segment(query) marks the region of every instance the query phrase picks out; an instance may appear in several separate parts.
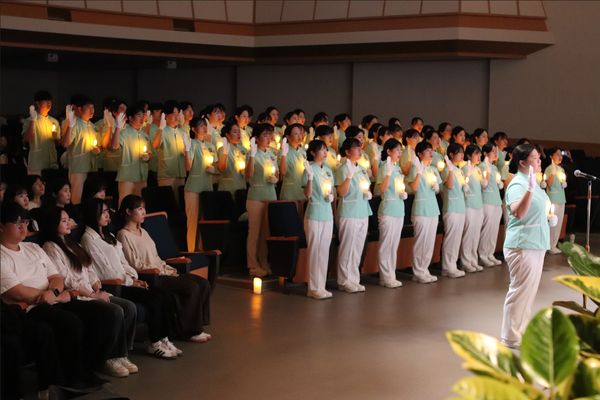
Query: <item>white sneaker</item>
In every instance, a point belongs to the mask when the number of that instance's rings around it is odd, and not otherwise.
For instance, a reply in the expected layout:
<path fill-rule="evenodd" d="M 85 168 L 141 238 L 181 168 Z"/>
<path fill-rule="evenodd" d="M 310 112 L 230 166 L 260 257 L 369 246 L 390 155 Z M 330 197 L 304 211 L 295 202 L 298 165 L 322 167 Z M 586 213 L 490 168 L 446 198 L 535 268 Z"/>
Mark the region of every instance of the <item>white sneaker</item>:
<path fill-rule="evenodd" d="M 502 265 L 502 261 L 497 259 L 492 255 L 493 256 L 489 257 L 489 261 L 493 263 L 498 266 L 498 265 Z"/>
<path fill-rule="evenodd" d="M 128 369 L 123 366 L 118 358 L 114 358 L 106 361 L 103 370 L 104 373 L 113 377 L 126 377 L 130 375 Z"/>
<path fill-rule="evenodd" d="M 400 281 L 396 280 L 390 280 L 388 281 L 380 281 L 379 285 L 386 288 L 394 289 L 402 286 L 402 284 Z"/>
<path fill-rule="evenodd" d="M 48 400 L 49 398 L 49 390 L 47 389 L 38 392 L 38 400 Z"/>
<path fill-rule="evenodd" d="M 177 357 L 176 353 L 174 353 L 161 341 L 150 344 L 147 350 L 148 353 L 158 358 L 172 360 L 176 359 Z"/>
<path fill-rule="evenodd" d="M 492 267 L 495 265 L 492 261 L 481 258 L 480 260 L 480 264 L 487 268 Z"/>
<path fill-rule="evenodd" d="M 483 270 L 483 267 L 479 265 L 474 265 L 471 267 L 475 268 L 476 271 L 479 272 Z"/>
<path fill-rule="evenodd" d="M 428 278 L 430 282 L 431 283 L 435 282 L 439 279 L 435 276 L 430 274 L 428 277 Z"/>
<path fill-rule="evenodd" d="M 201 343 L 205 342 L 210 339 L 211 339 L 211 335 L 207 333 L 203 332 L 203 333 L 196 335 L 193 336 L 189 339 L 192 341 L 197 343 Z"/>
<path fill-rule="evenodd" d="M 169 341 L 168 337 L 166 337 L 161 340 L 162 344 L 174 354 L 178 356 L 181 356 L 183 351 L 175 347 L 175 345 L 171 342 Z"/>
<path fill-rule="evenodd" d="M 365 290 L 365 286 L 359 284 L 355 285 L 356 287 L 358 292 L 364 292 Z"/>
<path fill-rule="evenodd" d="M 465 276 L 465 272 L 464 271 L 456 270 L 449 271 L 443 270 L 441 274 L 445 277 L 455 278 L 459 278 Z"/>
<path fill-rule="evenodd" d="M 424 283 L 424 284 L 433 282 L 437 280 L 437 278 L 434 280 L 429 279 L 434 277 L 430 276 L 428 276 L 426 275 L 421 277 L 417 276 L 413 276 L 412 279 L 415 282 Z"/>
<path fill-rule="evenodd" d="M 309 290 L 307 294 L 307 296 L 318 300 L 322 300 L 325 299 L 333 297 L 331 296 L 333 295 L 329 292 L 324 290 Z"/>
<path fill-rule="evenodd" d="M 119 358 L 119 361 L 123 367 L 124 367 L 128 370 L 130 374 L 139 372 L 138 371 L 138 367 L 130 361 L 127 357 L 122 357 L 124 358 Z"/>
<path fill-rule="evenodd" d="M 343 285 L 338 285 L 338 290 L 343 291 L 350 293 L 356 293 L 359 291 L 357 287 L 354 285 L 350 283 L 347 283 Z"/>
<path fill-rule="evenodd" d="M 461 269 L 465 272 L 472 273 L 477 272 L 477 269 L 470 265 L 465 264 L 461 264 Z"/>
<path fill-rule="evenodd" d="M 252 276 L 261 277 L 267 276 L 269 272 L 261 268 L 253 268 L 249 270 L 249 274 Z"/>
<path fill-rule="evenodd" d="M 555 247 L 551 249 L 547 252 L 551 255 L 557 255 L 562 253 L 562 251 Z"/>

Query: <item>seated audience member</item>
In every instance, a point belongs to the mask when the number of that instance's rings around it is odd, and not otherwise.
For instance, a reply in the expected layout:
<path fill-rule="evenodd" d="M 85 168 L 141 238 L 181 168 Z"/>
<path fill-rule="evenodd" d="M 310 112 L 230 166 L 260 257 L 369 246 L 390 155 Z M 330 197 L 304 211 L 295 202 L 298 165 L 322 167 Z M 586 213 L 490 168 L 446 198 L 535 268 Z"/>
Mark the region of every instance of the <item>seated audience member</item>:
<path fill-rule="evenodd" d="M 34 208 L 38 208 L 41 206 L 42 198 L 45 192 L 46 185 L 42 177 L 38 175 L 28 175 L 25 181 L 25 186 L 27 190 L 29 200 L 28 211 Z"/>
<path fill-rule="evenodd" d="M 83 191 L 82 196 L 82 204 L 88 200 L 92 198 L 98 198 L 104 200 L 106 196 L 106 190 L 107 186 L 105 181 L 103 179 L 95 177 L 88 177 L 84 183 Z"/>
<path fill-rule="evenodd" d="M 149 333 L 151 343 L 146 351 L 159 358 L 172 359 L 183 353 L 173 345 L 169 340 L 170 295 L 165 291 L 158 288 L 150 288 L 146 282 L 138 279 L 137 271 L 129 265 L 125 257 L 122 244 L 108 231 L 107 227 L 110 221 L 110 211 L 107 203 L 101 199 L 94 198 L 84 203 L 83 207 L 84 221 L 86 229 L 81 241 L 82 246 L 91 257 L 92 268 L 100 280 L 117 279 L 122 280 L 121 297 L 134 302 L 143 304 L 148 314 L 147 319 Z"/>
<path fill-rule="evenodd" d="M 20 185 L 9 185 L 5 193 L 5 202 L 15 202 L 21 205 L 25 210 L 29 209 L 29 202 L 27 190 L 24 186 Z M 27 212 L 27 220 L 26 224 L 29 232 L 38 231 L 39 229 L 38 222 L 30 218 L 28 211 Z"/>
<path fill-rule="evenodd" d="M 109 295 L 101 289 L 101 282 L 91 267 L 91 258 L 79 244 L 70 236 L 71 228 L 68 214 L 62 208 L 54 206 L 46 210 L 42 220 L 42 233 L 46 241 L 43 248 L 56 267 L 63 280 L 65 289 L 79 291 L 78 300 L 83 300 L 95 307 L 87 312 L 97 312 L 95 317 L 101 319 L 105 315 L 116 315 L 115 324 L 110 327 L 115 334 L 106 355 L 110 357 L 105 362 L 104 372 L 115 377 L 124 377 L 139 370 L 127 357 L 127 348 L 132 349 L 135 332 L 136 316 L 137 312 L 134 304 L 127 300 Z"/>
<path fill-rule="evenodd" d="M 79 220 L 80 220 L 78 211 L 75 206 L 71 202 L 71 185 L 67 179 L 57 179 L 50 182 L 48 186 L 45 194 L 42 199 L 42 204 L 38 213 L 36 213 L 36 219 L 42 218 L 40 213 L 51 207 L 56 206 L 64 209 L 70 215 L 72 227 L 76 226 Z"/>
<path fill-rule="evenodd" d="M 106 331 L 99 322 L 93 323 L 99 319 L 88 318 L 82 323 L 81 316 L 86 316 L 85 312 L 78 313 L 74 310 L 84 310 L 86 302 L 80 302 L 71 299 L 70 294 L 64 290 L 63 282 L 55 265 L 37 244 L 23 242 L 27 234 L 25 221 L 27 217 L 26 210 L 18 203 L 5 203 L 2 208 L 0 219 L 1 265 L 0 272 L 1 284 L 0 291 L 3 301 L 9 304 L 23 302 L 28 305 L 27 320 L 49 324 L 54 334 L 54 340 L 66 386 L 71 387 L 82 387 L 101 384 L 102 380 L 90 372 L 99 351 L 106 350 L 102 340 Z"/>
<path fill-rule="evenodd" d="M 8 185 L 3 179 L 0 183 L 0 201 L 1 203 L 4 199 L 4 194 L 8 186 Z"/>
<path fill-rule="evenodd" d="M 176 311 L 179 318 L 180 331 L 179 335 L 194 342 L 204 342 L 210 339 L 211 335 L 205 332 L 203 327 L 210 324 L 210 285 L 207 280 L 199 276 L 187 273 L 179 275 L 175 269 L 167 265 L 158 255 L 155 243 L 144 229 L 140 225 L 144 221 L 146 213 L 144 200 L 136 195 L 128 195 L 123 199 L 119 211 L 119 217 L 123 226 L 117 235 L 117 239 L 122 243 L 125 256 L 129 264 L 137 270 L 156 268 L 162 276 L 159 280 L 159 287 L 173 294 L 176 298 Z"/>

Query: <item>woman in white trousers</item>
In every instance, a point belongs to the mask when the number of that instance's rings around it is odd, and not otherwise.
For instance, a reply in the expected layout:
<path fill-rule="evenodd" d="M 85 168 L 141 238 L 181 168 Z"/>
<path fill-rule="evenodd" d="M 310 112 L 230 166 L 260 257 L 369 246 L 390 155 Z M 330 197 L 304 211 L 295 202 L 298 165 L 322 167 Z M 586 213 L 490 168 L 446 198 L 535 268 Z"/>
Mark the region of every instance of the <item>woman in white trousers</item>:
<path fill-rule="evenodd" d="M 412 266 L 413 270 L 413 281 L 421 283 L 431 283 L 437 281 L 437 277 L 430 274 L 429 267 L 433 254 L 436 234 L 440 212 L 436 197 L 441 180 L 436 167 L 431 165 L 433 158 L 433 149 L 430 143 L 425 141 L 417 144 L 415 150 L 416 156 L 413 160 L 409 175 L 406 180 L 415 196 L 413 204 L 412 217 L 414 232 L 414 238 Z"/>
<path fill-rule="evenodd" d="M 560 165 L 562 162 L 562 153 L 560 148 L 554 147 L 549 150 L 549 154 L 551 159 L 551 165 L 547 167 L 545 171 L 547 187 L 546 192 L 554 207 L 554 215 L 558 217 L 557 225 L 550 228 L 550 247 L 549 254 L 554 255 L 562 253 L 556 246 L 558 242 L 563 223 L 566 200 L 565 189 L 567 186 L 565 170 Z"/>
<path fill-rule="evenodd" d="M 461 256 L 461 267 L 464 272 L 476 272 L 484 269 L 478 265 L 477 249 L 482 226 L 483 216 L 482 189 L 486 188 L 488 184 L 479 168 L 473 167 L 480 163 L 481 151 L 477 145 L 468 145 L 465 151 L 465 156 L 468 161 L 462 168 L 463 173 L 465 174 L 469 189 L 465 194 L 465 204 L 466 208 L 465 217 L 465 222 L 462 239 Z"/>
<path fill-rule="evenodd" d="M 307 153 L 307 159 L 304 163 L 303 183 L 304 189 L 304 194 L 308 201 L 304 219 L 304 226 L 307 242 L 307 248 L 309 272 L 308 292 L 306 296 L 318 299 L 332 298 L 332 293 L 326 290 L 326 284 L 330 245 L 332 240 L 333 224 L 333 215 L 331 203 L 333 202 L 333 173 L 325 164 L 328 154 L 328 148 L 325 142 L 321 140 L 314 140 L 309 143 Z"/>
<path fill-rule="evenodd" d="M 339 290 L 351 293 L 361 292 L 365 290 L 364 286 L 360 284 L 360 275 L 359 268 L 368 228 L 368 218 L 372 213 L 368 200 L 372 197 L 370 190 L 370 180 L 366 169 L 358 163 L 362 156 L 361 143 L 357 138 L 346 138 L 340 149 L 340 153 L 346 157 L 346 162 L 335 172 L 335 182 L 339 199 L 337 210 L 339 238 L 340 242 L 338 254 L 338 264 L 337 277 Z M 347 133 L 351 131 L 353 127 L 349 127 Z"/>
<path fill-rule="evenodd" d="M 506 199 L 509 216 L 509 220 L 504 245 L 504 253 L 510 273 L 510 286 L 505 300 L 503 317 L 501 338 L 504 345 L 516 349 L 520 348 L 522 337 L 530 318 L 532 305 L 535 298 L 541 277 L 545 253 L 550 247 L 550 233 L 549 226 L 556 226 L 558 217 L 550 213 L 551 201 L 537 183 L 536 174 L 541 171 L 541 160 L 536 147 L 530 144 L 524 144 L 515 148 L 510 164 L 510 172 L 516 174 L 507 188 Z"/>
<path fill-rule="evenodd" d="M 498 149 L 494 142 L 489 142 L 483 146 L 484 163 L 480 163 L 480 170 L 483 174 L 488 183 L 487 187 L 483 189 L 482 195 L 483 209 L 483 220 L 481 234 L 479 240 L 478 251 L 481 264 L 486 267 L 491 267 L 495 265 L 500 265 L 503 263 L 494 257 L 500 223 L 502 216 L 502 201 L 499 190 L 502 189 L 503 185 L 499 171 L 494 164 L 498 157 Z"/>
<path fill-rule="evenodd" d="M 468 191 L 469 187 L 459 166 L 464 161 L 464 149 L 459 143 L 450 143 L 446 149 L 445 166 L 441 173 L 442 179 L 445 183 L 442 187 L 443 197 L 443 217 L 445 232 L 442 247 L 442 276 L 457 278 L 464 276 L 465 272 L 457 269 L 457 261 L 459 254 L 464 227 L 466 210 L 465 206 L 464 193 Z"/>
<path fill-rule="evenodd" d="M 402 144 L 394 138 L 385 141 L 381 155 L 382 162 L 378 171 L 376 181 L 381 192 L 381 202 L 378 209 L 379 231 L 379 248 L 378 252 L 379 264 L 380 286 L 388 288 L 397 288 L 403 284 L 396 279 L 397 254 L 404 222 L 404 200 L 408 197 L 403 183 L 404 178 L 398 165 L 402 152 Z"/>

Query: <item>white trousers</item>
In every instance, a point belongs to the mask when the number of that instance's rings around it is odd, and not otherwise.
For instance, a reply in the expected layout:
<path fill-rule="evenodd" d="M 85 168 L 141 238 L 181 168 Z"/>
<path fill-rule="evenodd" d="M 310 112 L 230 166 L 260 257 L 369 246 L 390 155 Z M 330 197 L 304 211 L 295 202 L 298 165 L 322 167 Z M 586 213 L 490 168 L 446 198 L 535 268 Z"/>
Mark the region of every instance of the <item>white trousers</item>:
<path fill-rule="evenodd" d="M 461 257 L 461 265 L 467 265 L 474 266 L 478 265 L 477 249 L 481 232 L 483 217 L 483 209 L 476 209 L 466 207 L 465 222 L 462 238 Z"/>
<path fill-rule="evenodd" d="M 140 181 L 138 182 L 118 182 L 119 199 L 118 206 L 119 206 L 124 198 L 128 195 L 133 194 L 137 195 L 141 197 L 141 192 L 143 188 L 147 187 L 147 181 Z"/>
<path fill-rule="evenodd" d="M 86 173 L 75 173 L 67 175 L 71 186 L 71 204 L 80 204 L 81 200 L 84 183 L 87 178 L 88 174 Z"/>
<path fill-rule="evenodd" d="M 338 230 L 340 243 L 338 253 L 338 269 L 337 273 L 338 285 L 344 285 L 348 283 L 356 285 L 360 284 L 360 273 L 359 269 L 361 257 L 363 251 L 368 230 L 368 218 L 357 219 L 353 218 L 340 217 Z"/>
<path fill-rule="evenodd" d="M 378 215 L 379 225 L 379 247 L 378 251 L 380 282 L 396 280 L 397 255 L 404 221 L 404 217 L 396 217 L 385 215 Z"/>
<path fill-rule="evenodd" d="M 412 263 L 414 276 L 419 277 L 425 277 L 430 275 L 429 270 L 435 244 L 435 238 L 439 219 L 438 216 L 433 217 L 417 216 L 413 216 L 412 218 L 414 230 L 414 239 Z"/>
<path fill-rule="evenodd" d="M 565 204 L 553 204 L 555 208 L 554 213 L 558 218 L 558 222 L 556 226 L 550 228 L 550 243 L 551 249 L 556 248 L 559 238 L 563 223 L 564 216 Z"/>
<path fill-rule="evenodd" d="M 507 227 L 509 219 L 508 210 L 506 203 L 503 200 L 502 209 L 504 222 L 504 226 L 505 232 Z"/>
<path fill-rule="evenodd" d="M 442 270 L 450 272 L 457 270 L 457 261 L 461 244 L 461 241 L 464 229 L 465 219 L 465 213 L 455 213 L 445 212 L 443 217 L 445 232 L 442 248 Z"/>
<path fill-rule="evenodd" d="M 309 219 L 304 219 L 304 226 L 307 242 L 308 263 L 309 275 L 308 290 L 314 291 L 319 290 L 325 290 L 329 257 L 329 251 L 332 238 L 333 226 L 333 219 L 328 221 L 320 221 Z"/>
<path fill-rule="evenodd" d="M 487 204 L 483 204 L 483 222 L 479 241 L 478 252 L 481 259 L 488 260 L 493 256 L 497 242 L 500 221 L 502 217 L 502 207 Z"/>
<path fill-rule="evenodd" d="M 200 194 L 195 192 L 188 191 L 184 191 L 184 196 L 186 209 L 187 223 L 187 243 L 189 252 L 202 251 L 202 242 L 198 230 L 198 226 L 200 211 Z"/>
<path fill-rule="evenodd" d="M 250 270 L 260 268 L 270 273 L 270 267 L 267 258 L 267 247 L 266 240 L 265 223 L 264 219 L 265 215 L 264 211 L 266 203 L 252 200 L 247 200 L 246 204 L 249 227 L 247 242 L 247 265 Z"/>
<path fill-rule="evenodd" d="M 523 333 L 524 333 L 531 316 L 531 308 L 537 292 L 542 273 L 544 258 L 546 250 L 535 250 L 515 249 L 503 248 L 504 255 L 507 262 L 510 274 L 510 286 L 505 300 L 501 336 L 503 345 L 520 345 Z"/>
<path fill-rule="evenodd" d="M 157 179 L 158 183 L 158 186 L 170 186 L 172 187 L 177 204 L 179 204 L 179 186 L 185 185 L 185 178 L 159 178 Z"/>

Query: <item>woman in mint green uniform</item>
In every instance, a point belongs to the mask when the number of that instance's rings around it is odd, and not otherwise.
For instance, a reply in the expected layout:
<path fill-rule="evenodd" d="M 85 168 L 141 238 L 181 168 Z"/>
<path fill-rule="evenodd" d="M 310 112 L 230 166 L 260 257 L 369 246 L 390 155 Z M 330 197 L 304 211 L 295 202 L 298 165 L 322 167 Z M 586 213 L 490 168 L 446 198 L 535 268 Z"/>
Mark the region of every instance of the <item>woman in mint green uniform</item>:
<path fill-rule="evenodd" d="M 402 156 L 400 160 L 400 167 L 404 175 L 407 175 L 411 172 L 412 162 L 416 157 L 415 149 L 417 144 L 420 142 L 420 136 L 418 131 L 414 129 L 408 129 L 403 135 L 403 141 L 404 149 Z"/>
<path fill-rule="evenodd" d="M 347 161 L 335 172 L 335 182 L 339 199 L 337 211 L 340 244 L 338 254 L 338 272 L 337 277 L 339 290 L 354 293 L 364 291 L 364 286 L 360 284 L 360 278 L 359 265 L 364 246 L 368 228 L 368 218 L 372 213 L 368 200 L 372 197 L 370 190 L 370 181 L 366 170 L 358 163 L 362 156 L 361 142 L 354 138 L 347 138 L 340 149 Z M 356 127 L 348 127 L 347 134 L 354 128 L 360 130 Z"/>
<path fill-rule="evenodd" d="M 267 259 L 267 251 L 264 212 L 265 202 L 277 200 L 275 186 L 278 181 L 279 172 L 277 166 L 277 158 L 269 149 L 273 133 L 273 126 L 269 124 L 260 124 L 253 132 L 251 143 L 251 149 L 246 160 L 246 177 L 250 182 L 246 204 L 249 226 L 247 245 L 247 261 L 250 274 L 261 277 L 267 275 L 271 272 Z"/>
<path fill-rule="evenodd" d="M 548 252 L 553 255 L 562 253 L 556 246 L 558 242 L 563 222 L 566 201 L 565 190 L 567 186 L 565 170 L 560 165 L 562 162 L 562 153 L 560 148 L 554 147 L 549 150 L 549 154 L 551 159 L 551 165 L 546 168 L 545 173 L 547 180 L 547 187 L 546 192 L 550 199 L 554 208 L 554 214 L 558 219 L 557 225 L 550 228 L 550 244 L 551 248 Z"/>
<path fill-rule="evenodd" d="M 479 164 L 480 171 L 484 174 L 484 178 L 488 183 L 487 187 L 483 189 L 482 195 L 483 211 L 483 218 L 481 234 L 479 240 L 478 252 L 481 265 L 488 267 L 495 265 L 500 265 L 503 263 L 494 257 L 501 217 L 502 217 L 502 201 L 499 190 L 503 187 L 501 176 L 495 164 L 498 157 L 497 146 L 492 141 L 483 146 L 483 154 L 485 158 L 484 162 Z"/>
<path fill-rule="evenodd" d="M 404 221 L 404 201 L 407 197 L 404 182 L 404 178 L 398 165 L 402 152 L 402 146 L 400 142 L 393 138 L 386 141 L 383 147 L 381 158 L 382 162 L 377 174 L 377 184 L 382 192 L 380 205 L 378 210 L 379 230 L 380 234 L 378 255 L 379 261 L 380 286 L 388 288 L 396 288 L 402 285 L 396 278 L 397 255 Z"/>
<path fill-rule="evenodd" d="M 309 269 L 308 296 L 317 299 L 324 299 L 332 297 L 332 293 L 326 290 L 326 282 L 330 247 L 333 228 L 333 214 L 331 204 L 334 198 L 333 194 L 334 174 L 325 164 L 328 153 L 328 148 L 323 140 L 313 140 L 309 144 L 303 177 L 304 195 L 308 200 L 307 206 L 304 218 L 304 226 L 307 242 L 308 265 Z"/>
<path fill-rule="evenodd" d="M 343 113 L 344 114 L 339 114 L 335 116 L 334 121 L 334 132 L 335 130 L 334 140 L 331 146 L 334 149 L 339 152 L 339 149 L 342 145 L 346 138 L 345 132 L 347 128 L 351 126 L 352 124 L 350 115 Z"/>
<path fill-rule="evenodd" d="M 416 157 L 411 162 L 410 173 L 406 180 L 407 187 L 415 196 L 412 213 L 412 218 L 414 229 L 413 264 L 413 281 L 424 283 L 436 282 L 438 278 L 430 274 L 429 267 L 433 254 L 436 234 L 440 211 L 436 197 L 441 179 L 436 168 L 431 164 L 433 159 L 433 150 L 430 143 L 423 141 L 415 146 Z"/>
<path fill-rule="evenodd" d="M 441 152 L 440 147 L 441 149 L 441 139 L 437 131 L 431 130 L 426 132 L 424 136 L 424 140 L 430 143 L 434 151 L 433 154 L 432 166 L 438 169 L 438 173 L 441 173 L 444 169 L 446 165 L 445 164 L 444 156 Z"/>
<path fill-rule="evenodd" d="M 506 191 L 506 201 L 509 212 L 509 220 L 503 249 L 510 273 L 510 286 L 505 300 L 501 338 L 504 345 L 513 348 L 519 348 L 531 315 L 531 308 L 540 282 L 545 254 L 550 247 L 550 226 L 556 226 L 558 218 L 550 213 L 551 201 L 537 183 L 536 174 L 541 172 L 541 159 L 536 147 L 530 144 L 523 144 L 515 148 L 509 166 L 509 172 L 515 174 Z"/>
<path fill-rule="evenodd" d="M 218 191 L 230 191 L 233 197 L 237 190 L 246 189 L 245 168 L 246 170 L 246 160 L 248 152 L 241 142 L 241 135 L 239 126 L 236 124 L 226 124 L 221 131 L 222 139 L 221 143 L 224 145 L 217 149 L 217 160 L 218 158 L 217 168 L 221 175 L 218 187 Z"/>
<path fill-rule="evenodd" d="M 303 184 L 304 163 L 307 158 L 307 153 L 303 146 L 304 133 L 304 129 L 302 125 L 296 123 L 289 126 L 285 129 L 281 150 L 281 157 L 279 165 L 280 174 L 283 176 L 283 181 L 280 196 L 282 200 L 302 200 L 305 198 L 302 182 Z"/>
<path fill-rule="evenodd" d="M 335 173 L 341 164 L 341 156 L 334 150 L 332 146 L 334 139 L 334 133 L 333 129 L 325 125 L 320 125 L 315 130 L 315 139 L 317 139 L 325 142 L 328 151 L 327 156 L 324 162 L 327 167 L 333 172 Z"/>
<path fill-rule="evenodd" d="M 198 223 L 201 212 L 200 193 L 207 191 L 213 191 L 211 176 L 217 173 L 217 168 L 215 167 L 217 155 L 213 144 L 205 140 L 208 130 L 205 119 L 195 118 L 190 122 L 191 130 L 194 134 L 194 138 L 191 142 L 190 147 L 186 154 L 184 167 L 189 173 L 184 189 L 184 197 L 186 206 L 187 224 L 187 237 L 188 251 L 192 252 L 197 250 L 202 250 L 202 242 L 197 232 Z"/>
<path fill-rule="evenodd" d="M 464 194 L 469 188 L 465 181 L 465 177 L 459 166 L 464 161 L 464 149 L 459 143 L 450 143 L 446 149 L 445 167 L 441 173 L 441 177 L 444 182 L 442 186 L 443 200 L 443 217 L 445 232 L 442 247 L 442 276 L 457 278 L 464 276 L 465 272 L 457 269 L 457 261 L 461 244 L 461 239 L 463 234 L 465 221 L 465 211 L 466 213 Z"/>

